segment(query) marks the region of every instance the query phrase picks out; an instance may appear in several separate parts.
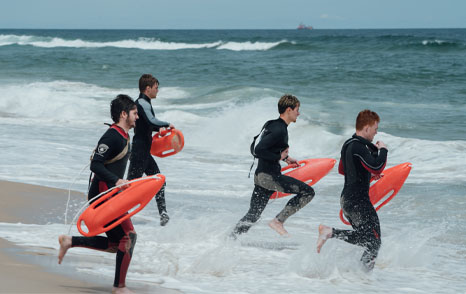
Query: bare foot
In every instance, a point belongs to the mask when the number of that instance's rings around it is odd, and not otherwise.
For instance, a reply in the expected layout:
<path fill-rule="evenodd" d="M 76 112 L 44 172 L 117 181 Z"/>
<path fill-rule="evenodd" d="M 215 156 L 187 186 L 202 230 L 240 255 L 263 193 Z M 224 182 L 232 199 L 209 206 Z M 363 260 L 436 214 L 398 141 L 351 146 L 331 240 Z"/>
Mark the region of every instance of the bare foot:
<path fill-rule="evenodd" d="M 60 235 L 58 239 L 60 245 L 58 257 L 58 264 L 62 264 L 61 263 L 68 249 L 71 248 L 71 237 L 69 236 L 64 235 Z"/>
<path fill-rule="evenodd" d="M 118 287 L 113 287 L 112 292 L 114 294 L 131 294 L 134 292 L 130 291 L 127 287 L 116 288 Z"/>
<path fill-rule="evenodd" d="M 288 237 L 290 236 L 289 234 L 283 226 L 283 222 L 282 224 L 277 218 L 274 218 L 273 220 L 269 222 L 269 226 L 281 235 L 284 236 Z"/>
<path fill-rule="evenodd" d="M 319 236 L 317 242 L 317 253 L 320 253 L 320 251 L 326 240 L 332 237 L 333 230 L 331 229 L 333 228 L 320 224 L 318 229 L 319 231 Z"/>

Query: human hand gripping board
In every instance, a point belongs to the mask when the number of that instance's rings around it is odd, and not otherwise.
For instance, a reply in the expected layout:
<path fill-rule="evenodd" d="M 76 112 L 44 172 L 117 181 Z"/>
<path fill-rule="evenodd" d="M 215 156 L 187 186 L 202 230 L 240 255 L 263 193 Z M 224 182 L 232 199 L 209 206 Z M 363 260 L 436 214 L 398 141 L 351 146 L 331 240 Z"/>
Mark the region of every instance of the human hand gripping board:
<path fill-rule="evenodd" d="M 304 182 L 310 186 L 312 186 L 329 173 L 336 163 L 336 159 L 326 158 L 319 158 L 315 159 L 307 159 L 298 161 L 299 167 L 295 168 L 289 165 L 281 169 L 283 174 L 297 179 Z M 284 197 L 290 195 L 290 194 L 279 192 L 274 192 L 270 198 L 272 199 Z"/>
<path fill-rule="evenodd" d="M 165 182 L 165 176 L 161 174 L 145 177 L 133 180 L 124 185 L 118 186 L 110 189 L 94 198 L 98 198 L 90 204 L 79 217 L 77 223 L 78 231 L 84 236 L 89 237 L 94 236 L 112 229 L 143 209 L 151 200 L 154 196 L 162 187 Z"/>
<path fill-rule="evenodd" d="M 408 162 L 394 166 L 390 168 L 383 171 L 383 177 L 378 180 L 370 187 L 369 192 L 370 201 L 377 211 L 385 205 L 395 197 L 403 185 L 409 174 L 412 168 L 412 164 Z M 344 224 L 351 225 L 344 217 L 342 210 L 341 209 L 339 214 L 341 220 Z"/>
<path fill-rule="evenodd" d="M 173 155 L 179 152 L 183 149 L 184 145 L 184 137 L 181 131 L 177 129 L 172 128 L 170 129 L 164 129 L 156 133 L 152 138 L 151 150 L 151 154 L 158 157 L 165 157 Z"/>

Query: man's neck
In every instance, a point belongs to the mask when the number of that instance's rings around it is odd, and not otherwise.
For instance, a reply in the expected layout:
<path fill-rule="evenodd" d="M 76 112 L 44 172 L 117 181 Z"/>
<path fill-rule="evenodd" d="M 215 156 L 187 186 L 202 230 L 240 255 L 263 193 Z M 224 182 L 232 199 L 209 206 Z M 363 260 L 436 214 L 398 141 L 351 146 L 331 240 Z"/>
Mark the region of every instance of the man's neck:
<path fill-rule="evenodd" d="M 280 118 L 288 125 L 292 122 L 291 121 L 287 119 L 286 115 L 284 114 L 280 114 Z"/>
<path fill-rule="evenodd" d="M 124 130 L 128 135 L 129 132 L 129 128 L 130 130 L 129 125 L 128 127 L 126 123 L 119 122 L 121 123 L 117 123 L 116 126 L 117 126 Z"/>
<path fill-rule="evenodd" d="M 356 131 L 356 135 L 365 139 L 369 141 L 369 140 L 362 131 Z"/>
<path fill-rule="evenodd" d="M 141 94 L 147 97 L 147 99 L 148 97 L 150 101 L 152 98 L 145 92 L 141 93 Z"/>

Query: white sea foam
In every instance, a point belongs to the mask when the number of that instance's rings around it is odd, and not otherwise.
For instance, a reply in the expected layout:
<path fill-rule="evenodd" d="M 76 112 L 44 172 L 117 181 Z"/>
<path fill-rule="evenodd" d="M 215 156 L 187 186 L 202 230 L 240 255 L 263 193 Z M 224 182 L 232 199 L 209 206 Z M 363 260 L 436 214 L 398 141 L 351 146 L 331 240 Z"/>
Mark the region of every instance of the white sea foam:
<path fill-rule="evenodd" d="M 286 39 L 278 42 L 249 42 L 251 41 L 243 42 L 232 42 L 232 41 L 224 43 L 217 47 L 217 49 L 223 49 L 237 51 L 265 51 L 273 48 L 283 43 L 287 43 Z"/>
<path fill-rule="evenodd" d="M 242 42 L 229 42 L 217 41 L 205 43 L 166 42 L 155 38 L 142 38 L 113 41 L 91 41 L 79 39 L 69 40 L 56 37 L 43 37 L 28 35 L 0 35 L 0 46 L 16 45 L 27 45 L 46 48 L 66 47 L 73 48 L 98 48 L 111 47 L 129 49 L 154 50 L 171 50 L 194 49 L 200 49 L 213 48 L 237 51 L 249 51 L 253 50 L 262 51 L 268 50 L 278 45 L 288 41 L 284 40 L 277 42 L 252 42 L 248 41 Z"/>
<path fill-rule="evenodd" d="M 445 43 L 447 43 L 447 41 L 439 40 L 435 39 L 437 40 L 423 40 L 422 43 L 424 45 L 433 45 L 431 44 L 437 45 L 441 45 Z"/>
<path fill-rule="evenodd" d="M 109 97 L 114 97 L 120 91 L 79 82 L 57 81 L 51 82 L 37 82 L 24 85 L 1 85 L 0 87 L 3 97 L 0 101 L 0 106 L 4 112 L 27 118 L 38 118 L 50 121 L 65 120 L 74 120 L 79 119 L 85 121 L 93 121 L 107 116 L 108 110 L 105 106 L 108 105 Z"/>
<path fill-rule="evenodd" d="M 40 120 L 45 123 L 55 121 L 82 123 L 92 123 L 105 121 L 109 121 L 109 103 L 117 94 L 126 94 L 136 99 L 137 88 L 128 89 L 122 88 L 118 89 L 112 88 L 108 88 L 86 83 L 61 80 L 49 82 L 34 82 L 20 85 L 16 84 L 12 84 L 0 85 L 0 91 L 2 94 L 2 99 L 0 99 L 0 107 L 4 116 L 19 116 L 25 118 Z M 166 100 L 177 99 L 184 99 L 189 97 L 189 93 L 181 88 L 173 87 L 164 87 L 160 89 L 159 100 L 163 104 Z"/>
<path fill-rule="evenodd" d="M 68 40 L 56 37 L 42 37 L 23 35 L 0 35 L 0 46 L 13 45 L 11 44 L 24 45 L 28 45 L 47 48 L 63 47 L 82 48 L 101 48 L 105 47 L 128 48 L 133 48 L 147 50 L 169 50 L 192 49 L 211 48 L 221 45 L 220 41 L 208 43 L 196 44 L 192 44 L 180 42 L 164 42 L 154 38 L 139 38 L 135 40 L 125 40 L 101 42 L 81 40 L 82 39 Z"/>

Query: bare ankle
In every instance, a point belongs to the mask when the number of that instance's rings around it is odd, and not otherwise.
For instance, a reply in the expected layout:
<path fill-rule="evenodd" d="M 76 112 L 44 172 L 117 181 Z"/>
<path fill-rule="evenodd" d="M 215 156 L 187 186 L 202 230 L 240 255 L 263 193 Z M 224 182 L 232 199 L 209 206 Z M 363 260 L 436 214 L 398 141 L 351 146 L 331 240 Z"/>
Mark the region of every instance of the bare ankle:
<path fill-rule="evenodd" d="M 72 240 L 70 236 L 62 235 L 61 234 L 58 238 L 58 239 L 60 246 L 58 256 L 58 264 L 61 264 L 62 261 L 67 252 L 68 249 L 71 248 L 72 244 Z"/>
<path fill-rule="evenodd" d="M 334 230 L 330 227 L 320 224 L 318 228 L 319 234 L 317 241 L 317 253 L 320 253 L 322 247 L 328 239 L 332 237 L 333 231 Z"/>
<path fill-rule="evenodd" d="M 287 237 L 291 236 L 289 234 L 283 226 L 283 223 L 281 222 L 276 218 L 273 219 L 273 220 L 269 222 L 269 226 L 278 233 L 283 236 L 287 236 Z"/>

